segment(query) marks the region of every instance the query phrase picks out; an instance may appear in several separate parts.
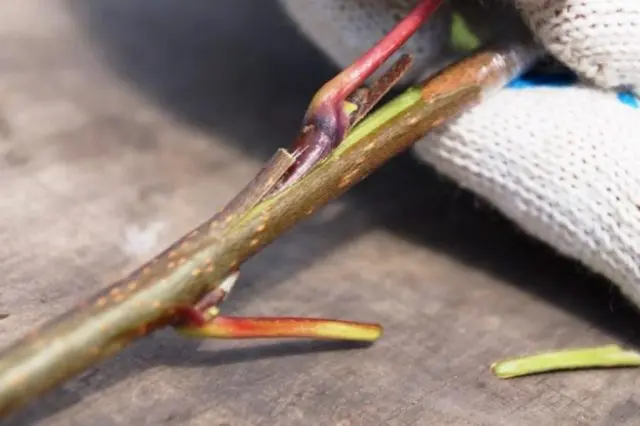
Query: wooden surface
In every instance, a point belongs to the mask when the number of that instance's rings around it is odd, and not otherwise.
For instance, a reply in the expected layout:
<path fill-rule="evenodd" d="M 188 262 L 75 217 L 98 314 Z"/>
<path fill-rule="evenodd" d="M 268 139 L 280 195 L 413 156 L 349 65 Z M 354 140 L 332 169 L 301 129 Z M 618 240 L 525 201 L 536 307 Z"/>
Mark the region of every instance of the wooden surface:
<path fill-rule="evenodd" d="M 182 339 L 169 330 L 150 337 L 36 402 L 7 424 L 76 425 L 493 425 L 638 425 L 640 372 L 633 370 L 579 372 L 501 381 L 491 376 L 487 366 L 494 360 L 531 351 L 570 346 L 618 342 L 637 343 L 637 317 L 606 283 L 522 235 L 488 208 L 405 156 L 389 164 L 338 202 L 326 208 L 245 265 L 238 289 L 224 309 L 238 314 L 319 315 L 381 322 L 387 328 L 382 340 L 371 348 L 350 348 L 335 344 L 263 342 L 198 342 Z M 0 346 L 5 346 L 37 324 L 61 312 L 151 256 L 222 206 L 253 174 L 277 147 L 289 144 L 312 92 L 336 71 L 301 37 L 272 2 L 245 0 L 79 0 L 75 2 L 25 0 L 0 2 L 0 312 L 11 315 L 0 322 Z"/>

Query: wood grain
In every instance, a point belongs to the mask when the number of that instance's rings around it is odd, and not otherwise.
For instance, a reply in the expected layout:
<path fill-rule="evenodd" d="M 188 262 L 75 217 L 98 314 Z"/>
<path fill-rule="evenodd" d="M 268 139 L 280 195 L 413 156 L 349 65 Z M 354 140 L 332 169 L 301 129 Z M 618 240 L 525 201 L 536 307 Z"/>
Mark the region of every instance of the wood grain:
<path fill-rule="evenodd" d="M 541 424 L 632 425 L 640 404 L 640 373 L 634 370 L 579 372 L 501 382 L 491 376 L 487 366 L 496 359 L 539 349 L 612 342 L 638 344 L 637 317 L 603 281 L 530 240 L 473 198 L 403 155 L 250 261 L 225 309 L 236 314 L 321 315 L 382 322 L 386 333 L 378 344 L 364 350 L 334 344 L 295 342 L 193 342 L 167 331 L 135 344 L 132 348 L 42 399 L 7 424 L 74 425 L 355 425 L 366 424 L 537 425 Z M 296 132 L 306 104 L 315 89 L 335 72 L 271 3 L 246 0 L 89 0 L 73 2 L 26 0 L 0 3 L 0 183 L 0 315 L 0 346 L 5 346 L 38 324 L 58 314 L 159 251 L 227 202 L 253 175 L 276 148 L 287 143 Z"/>

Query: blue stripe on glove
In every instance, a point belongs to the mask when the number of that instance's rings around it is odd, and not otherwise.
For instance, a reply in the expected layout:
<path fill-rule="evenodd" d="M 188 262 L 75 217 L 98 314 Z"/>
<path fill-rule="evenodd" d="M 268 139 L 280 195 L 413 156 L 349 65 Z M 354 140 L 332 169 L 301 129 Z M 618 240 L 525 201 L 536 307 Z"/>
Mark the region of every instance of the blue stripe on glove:
<path fill-rule="evenodd" d="M 532 72 L 524 75 L 514 80 L 506 86 L 507 88 L 516 89 L 539 87 L 568 87 L 578 83 L 578 79 L 576 75 L 572 73 L 558 73 L 552 74 Z M 617 92 L 618 100 L 624 104 L 636 108 L 640 108 L 640 100 L 631 92 L 627 91 Z"/>
<path fill-rule="evenodd" d="M 628 92 L 619 92 L 617 96 L 620 101 L 625 104 L 631 106 L 635 108 L 640 108 L 640 102 L 636 96 L 631 92 L 626 91 Z"/>

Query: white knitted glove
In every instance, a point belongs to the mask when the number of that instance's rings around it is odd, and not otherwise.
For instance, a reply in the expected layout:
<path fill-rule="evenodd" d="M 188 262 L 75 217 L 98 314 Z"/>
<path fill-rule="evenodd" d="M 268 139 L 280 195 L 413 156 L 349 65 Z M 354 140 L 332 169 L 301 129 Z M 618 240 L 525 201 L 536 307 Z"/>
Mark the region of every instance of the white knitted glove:
<path fill-rule="evenodd" d="M 459 0 L 444 5 L 433 20 L 411 39 L 404 50 L 417 56 L 416 65 L 436 67 L 447 61 L 450 11 L 461 4 L 469 22 L 479 34 L 488 35 L 499 27 L 495 24 L 517 23 L 518 19 L 503 19 L 506 15 L 517 16 L 514 8 L 551 54 L 583 78 L 583 83 L 549 85 L 515 84 L 427 137 L 416 145 L 416 155 L 436 169 L 487 200 L 524 230 L 613 281 L 640 308 L 640 112 L 634 97 L 615 92 L 625 87 L 638 93 L 640 86 L 640 0 L 503 0 L 501 10 L 486 0 L 479 6 L 472 0 Z M 279 0 L 304 33 L 342 68 L 366 50 L 416 4 L 414 0 Z"/>

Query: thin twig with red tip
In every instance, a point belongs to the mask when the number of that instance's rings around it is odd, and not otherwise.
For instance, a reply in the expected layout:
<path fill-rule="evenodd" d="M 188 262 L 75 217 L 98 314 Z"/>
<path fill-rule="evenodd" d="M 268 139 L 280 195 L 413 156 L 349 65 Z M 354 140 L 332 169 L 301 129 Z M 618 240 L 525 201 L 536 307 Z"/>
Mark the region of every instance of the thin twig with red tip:
<path fill-rule="evenodd" d="M 180 333 L 199 338 L 234 339 L 296 338 L 374 342 L 382 335 L 382 328 L 379 324 L 319 318 L 289 317 L 256 317 L 218 316 L 201 326 L 180 328 Z"/>
<path fill-rule="evenodd" d="M 220 285 L 192 308 L 191 312 L 184 314 L 178 323 L 174 326 L 179 333 L 187 336 L 199 338 L 232 339 L 296 338 L 359 341 L 372 342 L 378 339 L 382 332 L 382 327 L 378 324 L 320 318 L 282 317 L 239 317 L 219 316 L 220 307 L 233 288 L 240 274 L 236 272 L 229 275 Z"/>
<path fill-rule="evenodd" d="M 430 18 L 443 2 L 443 0 L 421 0 L 417 6 L 408 14 L 388 33 L 364 54 L 322 87 L 313 98 L 308 111 L 308 115 L 313 114 L 324 105 L 337 110 L 341 107 L 340 103 L 368 79 L 387 60 Z"/>
<path fill-rule="evenodd" d="M 375 45 L 321 88 L 312 99 L 303 120 L 303 127 L 299 137 L 294 144 L 292 154 L 297 161 L 288 172 L 280 187 L 286 187 L 300 178 L 341 143 L 350 127 L 352 121 L 344 109 L 344 103 L 346 98 L 364 84 L 366 80 L 376 72 L 384 62 L 396 52 L 433 14 L 443 2 L 443 0 L 421 0 L 415 8 Z M 374 104 L 368 104 L 365 109 L 370 110 Z M 393 84 L 402 75 L 394 79 Z"/>
<path fill-rule="evenodd" d="M 202 338 L 231 339 L 291 338 L 362 341 L 372 342 L 379 338 L 382 332 L 382 327 L 378 324 L 320 318 L 280 317 L 231 317 L 219 316 L 220 306 L 228 296 L 236 282 L 239 274 L 237 272 L 230 275 L 214 290 L 193 308 L 193 312 L 183 316 L 182 320 L 175 327 L 178 332 L 191 337 Z"/>

